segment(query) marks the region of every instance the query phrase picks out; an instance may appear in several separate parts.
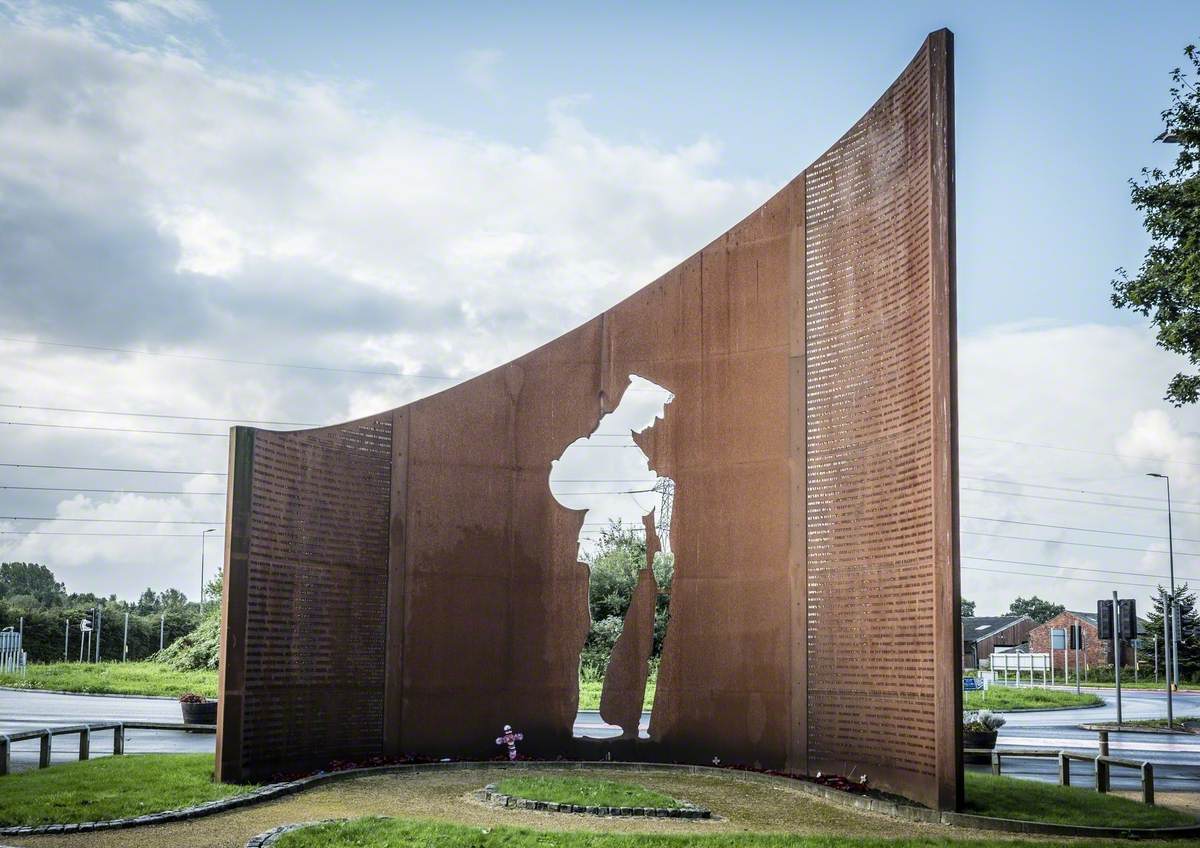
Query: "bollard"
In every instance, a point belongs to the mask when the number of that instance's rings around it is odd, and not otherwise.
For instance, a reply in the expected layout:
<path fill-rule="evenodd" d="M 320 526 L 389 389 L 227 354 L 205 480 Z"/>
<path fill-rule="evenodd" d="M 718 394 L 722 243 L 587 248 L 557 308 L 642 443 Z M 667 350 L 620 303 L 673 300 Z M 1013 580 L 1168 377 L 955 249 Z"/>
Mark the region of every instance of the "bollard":
<path fill-rule="evenodd" d="M 1155 801 L 1154 796 L 1154 788 L 1153 767 L 1150 762 L 1144 762 L 1141 766 L 1142 794 L 1143 802 L 1148 805 L 1154 805 Z"/>
<path fill-rule="evenodd" d="M 79 736 L 79 755 L 78 759 L 81 761 L 90 759 L 90 727 L 84 726 L 81 730 Z"/>
<path fill-rule="evenodd" d="M 991 760 L 992 774 L 996 776 L 1001 776 L 1001 762 L 1000 753 L 995 750 L 992 751 Z"/>
<path fill-rule="evenodd" d="M 1099 755 L 1108 757 L 1110 753 L 1109 746 L 1109 732 L 1106 730 L 1101 730 L 1098 732 L 1099 740 Z"/>
<path fill-rule="evenodd" d="M 1062 786 L 1070 786 L 1070 759 L 1064 752 L 1060 752 L 1058 756 L 1059 772 L 1059 784 Z"/>
<path fill-rule="evenodd" d="M 113 756 L 124 755 L 124 728 L 123 724 L 118 724 L 114 729 L 113 748 Z"/>
<path fill-rule="evenodd" d="M 0 734 L 0 775 L 6 775 L 10 772 L 11 758 L 11 740 L 7 734 Z"/>
<path fill-rule="evenodd" d="M 51 763 L 52 744 L 51 741 L 52 737 L 49 729 L 45 729 L 40 737 L 39 768 L 48 768 Z"/>

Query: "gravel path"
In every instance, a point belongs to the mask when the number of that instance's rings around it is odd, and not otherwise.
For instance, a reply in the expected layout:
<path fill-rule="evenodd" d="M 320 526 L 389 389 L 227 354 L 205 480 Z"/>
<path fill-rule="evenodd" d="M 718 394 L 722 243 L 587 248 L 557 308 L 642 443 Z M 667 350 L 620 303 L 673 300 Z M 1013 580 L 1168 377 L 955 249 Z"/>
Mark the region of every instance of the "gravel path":
<path fill-rule="evenodd" d="M 878 837 L 949 836 L 971 838 L 971 832 L 946 826 L 902 823 L 880 815 L 854 812 L 787 788 L 722 777 L 661 774 L 650 772 L 622 772 L 620 778 L 711 808 L 721 821 L 605 818 L 503 809 L 472 800 L 470 793 L 511 773 L 501 768 L 475 771 L 458 771 L 411 776 L 387 775 L 358 778 L 333 783 L 273 802 L 192 821 L 91 834 L 8 838 L 4 842 L 16 846 L 75 846 L 91 848 L 147 848 L 151 846 L 184 845 L 190 848 L 242 848 L 250 837 L 283 823 L 374 815 L 383 815 L 453 822 L 484 827 L 507 825 L 554 831 L 577 830 L 660 833 L 706 833 L 779 832 Z M 574 769 L 560 773 L 571 777 L 589 773 Z M 596 776 L 613 780 L 611 771 Z"/>

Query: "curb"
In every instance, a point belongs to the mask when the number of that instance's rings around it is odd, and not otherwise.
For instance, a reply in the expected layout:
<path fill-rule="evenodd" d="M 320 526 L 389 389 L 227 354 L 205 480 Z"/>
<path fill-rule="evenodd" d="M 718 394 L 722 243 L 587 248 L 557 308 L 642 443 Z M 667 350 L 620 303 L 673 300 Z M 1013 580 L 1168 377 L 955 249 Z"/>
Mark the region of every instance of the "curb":
<path fill-rule="evenodd" d="M 270 830 L 259 834 L 247 841 L 245 848 L 268 848 L 276 843 L 279 837 L 294 830 L 326 824 L 348 821 L 348 819 L 325 819 L 298 823 L 281 825 Z"/>
<path fill-rule="evenodd" d="M 700 765 L 595 761 L 530 761 L 511 763 L 491 761 L 463 761 L 442 763 L 389 765 L 320 773 L 293 781 L 268 785 L 244 794 L 187 808 L 110 821 L 11 827 L 0 828 L 0 836 L 21 836 L 87 832 L 134 827 L 198 818 L 292 794 L 315 785 L 362 776 L 395 773 L 418 774 L 424 772 L 506 769 L 608 769 L 614 771 L 659 771 L 711 776 L 783 786 L 830 801 L 840 806 L 881 814 L 904 821 L 943 824 L 966 828 L 1022 833 L 1119 838 L 1176 838 L 1200 836 L 1200 823 L 1164 828 L 1127 828 L 1065 825 L 988 817 L 956 812 L 942 812 L 924 807 L 864 795 L 852 794 L 807 781 L 786 776 Z"/>
<path fill-rule="evenodd" d="M 1200 730 L 1177 730 L 1161 728 L 1134 726 L 1104 726 L 1097 724 L 1081 724 L 1076 726 L 1079 729 L 1092 732 L 1105 731 L 1112 733 L 1134 733 L 1175 736 L 1195 736 L 1200 735 Z"/>
<path fill-rule="evenodd" d="M 685 819 L 712 819 L 711 810 L 686 802 L 680 802 L 680 806 L 672 808 L 616 807 L 567 804 L 515 797 L 498 792 L 497 784 L 488 784 L 485 788 L 474 793 L 475 799 L 502 807 L 510 807 L 528 810 L 604 816 L 629 817 L 630 816 Z"/>
<path fill-rule="evenodd" d="M 135 694 L 105 693 L 98 693 L 30 688 L 22 687 L 0 686 L 0 691 L 8 691 L 15 692 L 82 696 L 87 697 L 118 698 L 124 698 L 150 700 L 177 701 L 178 697 Z"/>

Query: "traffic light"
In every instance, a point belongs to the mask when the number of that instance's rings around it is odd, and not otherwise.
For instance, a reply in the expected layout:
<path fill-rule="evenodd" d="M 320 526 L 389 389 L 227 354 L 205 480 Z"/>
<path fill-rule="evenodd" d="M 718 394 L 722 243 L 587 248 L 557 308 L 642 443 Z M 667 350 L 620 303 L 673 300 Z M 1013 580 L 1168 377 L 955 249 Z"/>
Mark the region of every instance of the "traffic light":
<path fill-rule="evenodd" d="M 1137 639 L 1137 625 L 1136 604 L 1134 599 L 1120 599 L 1118 603 L 1120 634 L 1120 638 L 1129 641 Z"/>
<path fill-rule="evenodd" d="M 1068 647 L 1072 650 L 1079 649 L 1083 649 L 1083 633 L 1082 626 L 1078 624 L 1071 624 L 1068 632 L 1069 640 Z"/>
<path fill-rule="evenodd" d="M 1097 620 L 1098 638 L 1102 640 L 1109 640 L 1113 639 L 1113 605 L 1111 601 L 1107 600 L 1102 600 L 1097 602 Z"/>

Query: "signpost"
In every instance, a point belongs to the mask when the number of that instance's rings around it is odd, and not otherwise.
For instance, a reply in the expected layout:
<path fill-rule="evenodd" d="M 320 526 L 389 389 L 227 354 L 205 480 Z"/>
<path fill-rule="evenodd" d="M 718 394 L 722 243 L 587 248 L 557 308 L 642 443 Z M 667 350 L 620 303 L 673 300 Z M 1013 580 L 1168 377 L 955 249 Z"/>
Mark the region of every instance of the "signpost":
<path fill-rule="evenodd" d="M 1136 640 L 1137 633 L 1136 602 L 1132 599 L 1118 599 L 1118 594 L 1114 589 L 1111 601 L 1103 600 L 1097 602 L 1097 626 L 1099 638 L 1111 640 L 1115 683 L 1118 727 L 1122 724 L 1121 655 L 1122 640 Z M 1170 714 L 1170 702 L 1167 708 Z"/>
<path fill-rule="evenodd" d="M 1082 646 L 1083 640 L 1083 633 L 1081 624 L 1071 624 L 1069 630 L 1069 646 L 1074 652 L 1074 661 L 1076 685 L 1077 694 L 1080 694 L 1080 681 L 1079 652 Z"/>

